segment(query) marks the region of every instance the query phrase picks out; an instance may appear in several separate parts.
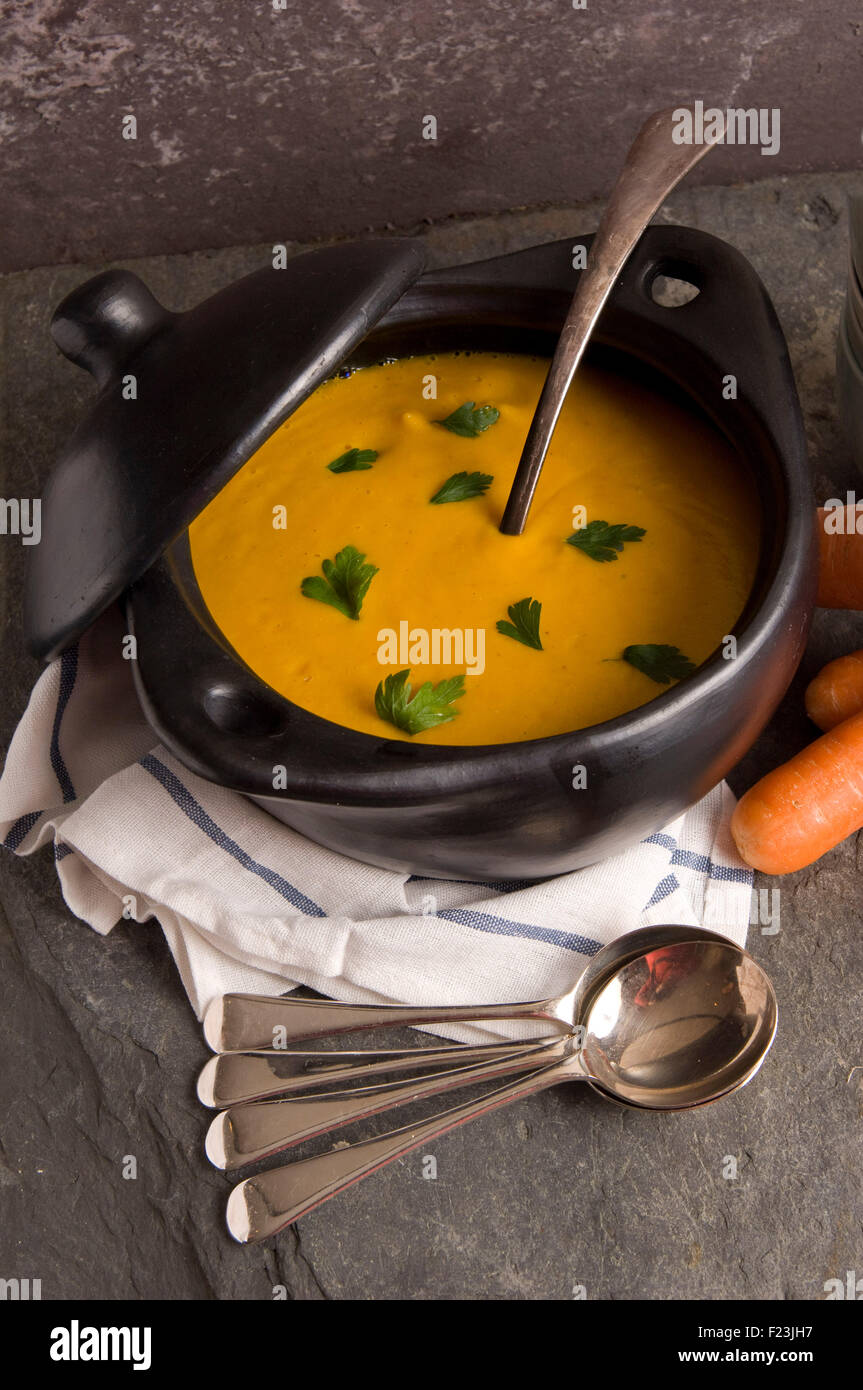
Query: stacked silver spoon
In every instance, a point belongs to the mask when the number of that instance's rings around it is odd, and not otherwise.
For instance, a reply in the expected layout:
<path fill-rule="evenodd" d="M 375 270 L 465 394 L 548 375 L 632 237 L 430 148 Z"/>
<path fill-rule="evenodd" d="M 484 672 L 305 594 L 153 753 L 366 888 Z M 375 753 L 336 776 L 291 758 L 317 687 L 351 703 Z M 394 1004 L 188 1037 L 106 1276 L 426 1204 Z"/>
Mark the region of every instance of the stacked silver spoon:
<path fill-rule="evenodd" d="M 341 1004 L 333 1001 L 231 994 L 214 999 L 204 1016 L 204 1036 L 216 1055 L 205 1065 L 198 1082 L 199 1099 L 219 1111 L 207 1132 L 206 1153 L 216 1167 L 229 1171 L 270 1158 L 302 1142 L 379 1113 L 461 1087 L 517 1076 L 480 1097 L 401 1128 L 255 1174 L 236 1185 L 228 1198 L 227 1228 L 239 1242 L 268 1238 L 364 1176 L 468 1120 L 565 1080 L 585 1080 L 607 1098 L 641 1110 L 685 1110 L 710 1103 L 744 1086 L 758 1070 L 776 1034 L 777 1004 L 769 979 L 746 951 L 715 933 L 691 927 L 656 926 L 631 933 L 599 951 L 570 993 L 561 998 L 500 1005 L 422 1007 Z M 381 1050 L 298 1050 L 294 1044 L 379 1027 L 495 1020 L 533 1022 L 540 1036 L 526 1041 Z"/>

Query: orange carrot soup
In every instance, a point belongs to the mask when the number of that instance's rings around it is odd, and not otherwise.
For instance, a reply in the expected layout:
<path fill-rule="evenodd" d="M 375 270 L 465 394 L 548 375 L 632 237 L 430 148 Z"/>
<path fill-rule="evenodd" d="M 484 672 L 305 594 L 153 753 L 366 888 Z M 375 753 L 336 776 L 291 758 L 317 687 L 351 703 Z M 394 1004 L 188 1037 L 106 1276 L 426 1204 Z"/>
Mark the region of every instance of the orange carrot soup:
<path fill-rule="evenodd" d="M 623 377 L 581 367 L 563 408 L 523 536 L 502 536 L 498 527 L 548 363 L 531 357 L 477 352 L 419 356 L 357 370 L 324 383 L 255 454 L 190 526 L 192 560 L 200 590 L 219 629 L 250 668 L 284 697 L 332 722 L 379 737 L 465 745 L 524 741 L 589 726 L 641 706 L 703 663 L 731 632 L 752 587 L 759 551 L 759 511 L 754 487 L 737 453 L 703 417 Z"/>

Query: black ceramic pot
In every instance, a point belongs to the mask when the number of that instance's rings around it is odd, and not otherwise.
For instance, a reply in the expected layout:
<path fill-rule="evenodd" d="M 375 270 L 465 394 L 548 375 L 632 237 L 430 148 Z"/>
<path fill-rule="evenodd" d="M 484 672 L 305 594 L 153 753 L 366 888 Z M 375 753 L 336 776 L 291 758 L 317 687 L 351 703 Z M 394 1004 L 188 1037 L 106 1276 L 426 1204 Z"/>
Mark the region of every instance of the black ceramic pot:
<path fill-rule="evenodd" d="M 697 405 L 740 451 L 757 484 L 763 515 L 760 562 L 753 593 L 735 630 L 738 656 L 728 661 L 718 652 L 692 676 L 632 713 L 584 730 L 512 745 L 459 747 L 390 741 L 337 726 L 291 704 L 262 683 L 229 647 L 206 610 L 191 567 L 185 529 L 125 593 L 128 626 L 137 638 L 136 680 L 147 718 L 166 746 L 193 772 L 246 794 L 277 818 L 323 845 L 374 864 L 431 876 L 492 880 L 538 879 L 591 864 L 649 835 L 704 795 L 738 763 L 765 725 L 791 680 L 803 650 L 815 597 L 815 514 L 798 401 L 782 332 L 762 285 L 744 257 L 713 237 L 686 228 L 648 228 L 604 312 L 589 358 Z M 408 287 L 346 358 L 346 365 L 362 365 L 397 356 L 459 347 L 550 354 L 573 291 L 572 240 L 425 276 Z M 659 274 L 687 279 L 701 291 L 690 303 L 670 310 L 653 302 L 650 286 Z M 575 765 L 587 769 L 587 787 L 573 789 Z M 286 787 L 273 791 L 274 769 L 286 769 Z M 728 376 L 736 378 L 737 399 L 723 398 Z"/>

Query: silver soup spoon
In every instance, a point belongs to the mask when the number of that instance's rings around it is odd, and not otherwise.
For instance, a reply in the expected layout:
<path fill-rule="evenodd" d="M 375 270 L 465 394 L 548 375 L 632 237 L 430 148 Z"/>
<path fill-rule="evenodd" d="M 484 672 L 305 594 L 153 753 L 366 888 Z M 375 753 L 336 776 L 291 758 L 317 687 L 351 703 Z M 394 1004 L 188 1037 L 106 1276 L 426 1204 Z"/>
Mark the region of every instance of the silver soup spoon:
<path fill-rule="evenodd" d="M 683 1110 L 707 1104 L 740 1088 L 757 1072 L 774 1039 L 778 1013 L 774 991 L 762 968 L 741 948 L 719 936 L 706 941 L 704 935 L 663 948 L 661 973 L 645 953 L 627 959 L 582 997 L 583 1010 L 576 1022 L 581 1044 L 564 1057 L 481 1097 L 414 1124 L 249 1178 L 232 1189 L 227 1206 L 227 1229 L 240 1242 L 253 1242 L 271 1236 L 366 1175 L 473 1118 L 564 1081 L 585 1079 L 602 1094 L 639 1108 L 659 1111 Z"/>
<path fill-rule="evenodd" d="M 572 380 L 600 314 L 624 266 L 649 221 L 675 186 L 724 134 L 724 120 L 712 126 L 710 136 L 699 144 L 674 143 L 675 112 L 685 108 L 668 109 L 653 113 L 642 126 L 627 155 L 625 164 L 613 189 L 560 334 L 559 339 L 525 443 L 499 529 L 505 534 L 521 535 L 551 439 Z"/>
<path fill-rule="evenodd" d="M 205 1064 L 198 1078 L 197 1095 L 203 1105 L 217 1109 L 293 1095 L 356 1081 L 364 1084 L 370 1079 L 399 1072 L 437 1070 L 444 1068 L 462 1069 L 471 1065 L 506 1059 L 537 1046 L 534 1041 L 467 1046 L 454 1043 L 448 1046 L 386 1049 L 277 1051 L 268 1054 L 224 1053 L 211 1057 Z"/>
<path fill-rule="evenodd" d="M 412 1026 L 445 1022 L 520 1021 L 537 1024 L 539 1034 L 566 1033 L 572 1029 L 584 991 L 614 964 L 682 940 L 701 939 L 716 941 L 717 933 L 698 928 L 664 924 L 643 928 L 624 935 L 597 952 L 573 988 L 562 996 L 524 1002 L 477 1005 L 346 1004 L 338 1001 L 232 993 L 214 998 L 204 1012 L 203 1029 L 206 1042 L 218 1054 L 244 1053 L 287 1057 L 290 1043 L 381 1027 Z M 212 1089 L 212 1073 L 208 1073 L 202 1086 L 206 1095 Z M 356 1077 L 364 1068 L 358 1052 Z"/>
<path fill-rule="evenodd" d="M 435 1071 L 429 1075 L 326 1092 L 232 1106 L 213 1117 L 204 1143 L 208 1158 L 219 1169 L 232 1170 L 269 1157 L 312 1138 L 369 1116 L 454 1089 L 518 1073 L 533 1072 L 545 1064 L 565 1058 L 577 1045 L 577 1034 L 571 1033 L 562 1038 L 548 1039 L 513 1050 L 486 1048 L 492 1056 L 477 1063 Z M 466 1053 L 483 1049 L 464 1049 Z"/>

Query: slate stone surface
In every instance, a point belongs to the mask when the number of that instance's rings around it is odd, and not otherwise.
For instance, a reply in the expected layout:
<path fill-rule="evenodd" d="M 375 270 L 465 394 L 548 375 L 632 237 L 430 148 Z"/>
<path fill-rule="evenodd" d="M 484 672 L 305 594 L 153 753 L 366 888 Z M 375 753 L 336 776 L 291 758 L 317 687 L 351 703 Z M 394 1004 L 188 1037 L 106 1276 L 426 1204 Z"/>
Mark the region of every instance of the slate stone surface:
<path fill-rule="evenodd" d="M 40 1278 L 44 1299 L 269 1299 L 280 1284 L 291 1299 L 570 1299 L 581 1285 L 590 1299 L 820 1298 L 826 1280 L 863 1267 L 859 1150 L 863 1095 L 860 989 L 863 972 L 858 840 L 852 839 L 811 869 L 762 887 L 780 888 L 780 932 L 771 935 L 754 926 L 749 943 L 776 983 L 781 1012 L 779 1039 L 760 1076 L 741 1095 L 691 1116 L 644 1116 L 606 1104 L 584 1087 L 562 1087 L 456 1131 L 432 1145 L 439 1176 L 425 1180 L 418 1152 L 324 1205 L 271 1245 L 240 1249 L 223 1231 L 227 1182 L 203 1158 L 206 1116 L 194 1097 L 194 1079 L 207 1054 L 157 926 L 120 925 L 104 940 L 71 916 L 61 900 L 49 854 L 0 861 L 3 1038 L 0 1080 L 0 1277 Z M 723 235 L 750 256 L 768 285 L 788 335 L 807 419 L 818 497 L 838 495 L 856 482 L 835 420 L 832 359 L 847 256 L 844 199 L 856 181 L 849 176 L 805 175 L 750 186 L 682 189 L 662 216 Z M 99 265 L 16 273 L 1 281 L 3 496 L 38 495 L 40 479 L 91 389 L 84 376 L 57 355 L 45 334 L 49 312 L 61 295 Z M 592 229 L 598 209 L 588 206 L 560 211 L 510 214 L 429 229 L 430 253 L 437 264 L 470 259 Z M 801 673 L 766 734 L 732 778 L 738 791 L 812 736 L 800 703 L 805 682 L 825 659 L 863 644 L 863 617 L 820 613 Z M 131 262 L 170 307 L 182 308 L 263 260 L 266 247 Z M 37 670 L 19 645 L 21 550 L 15 538 L 2 537 L 0 555 L 4 570 L 2 742 L 5 747 Z M 127 1155 L 137 1160 L 137 1179 L 121 1176 Z M 738 1178 L 722 1177 L 728 1155 L 738 1160 Z"/>
<path fill-rule="evenodd" d="M 653 0 L 532 0 L 528 6 L 476 0 L 437 5 L 424 0 L 258 0 L 253 3 L 100 0 L 0 0 L 0 123 L 4 156 L 0 179 L 0 269 L 338 235 L 448 218 L 606 195 L 625 150 L 649 111 L 698 99 L 723 107 L 781 112 L 779 149 L 765 156 L 755 144 L 718 149 L 693 179 L 718 183 L 813 169 L 861 168 L 859 81 L 863 36 L 859 1 L 691 0 L 680 6 Z M 433 141 L 423 137 L 429 115 L 438 123 Z"/>

